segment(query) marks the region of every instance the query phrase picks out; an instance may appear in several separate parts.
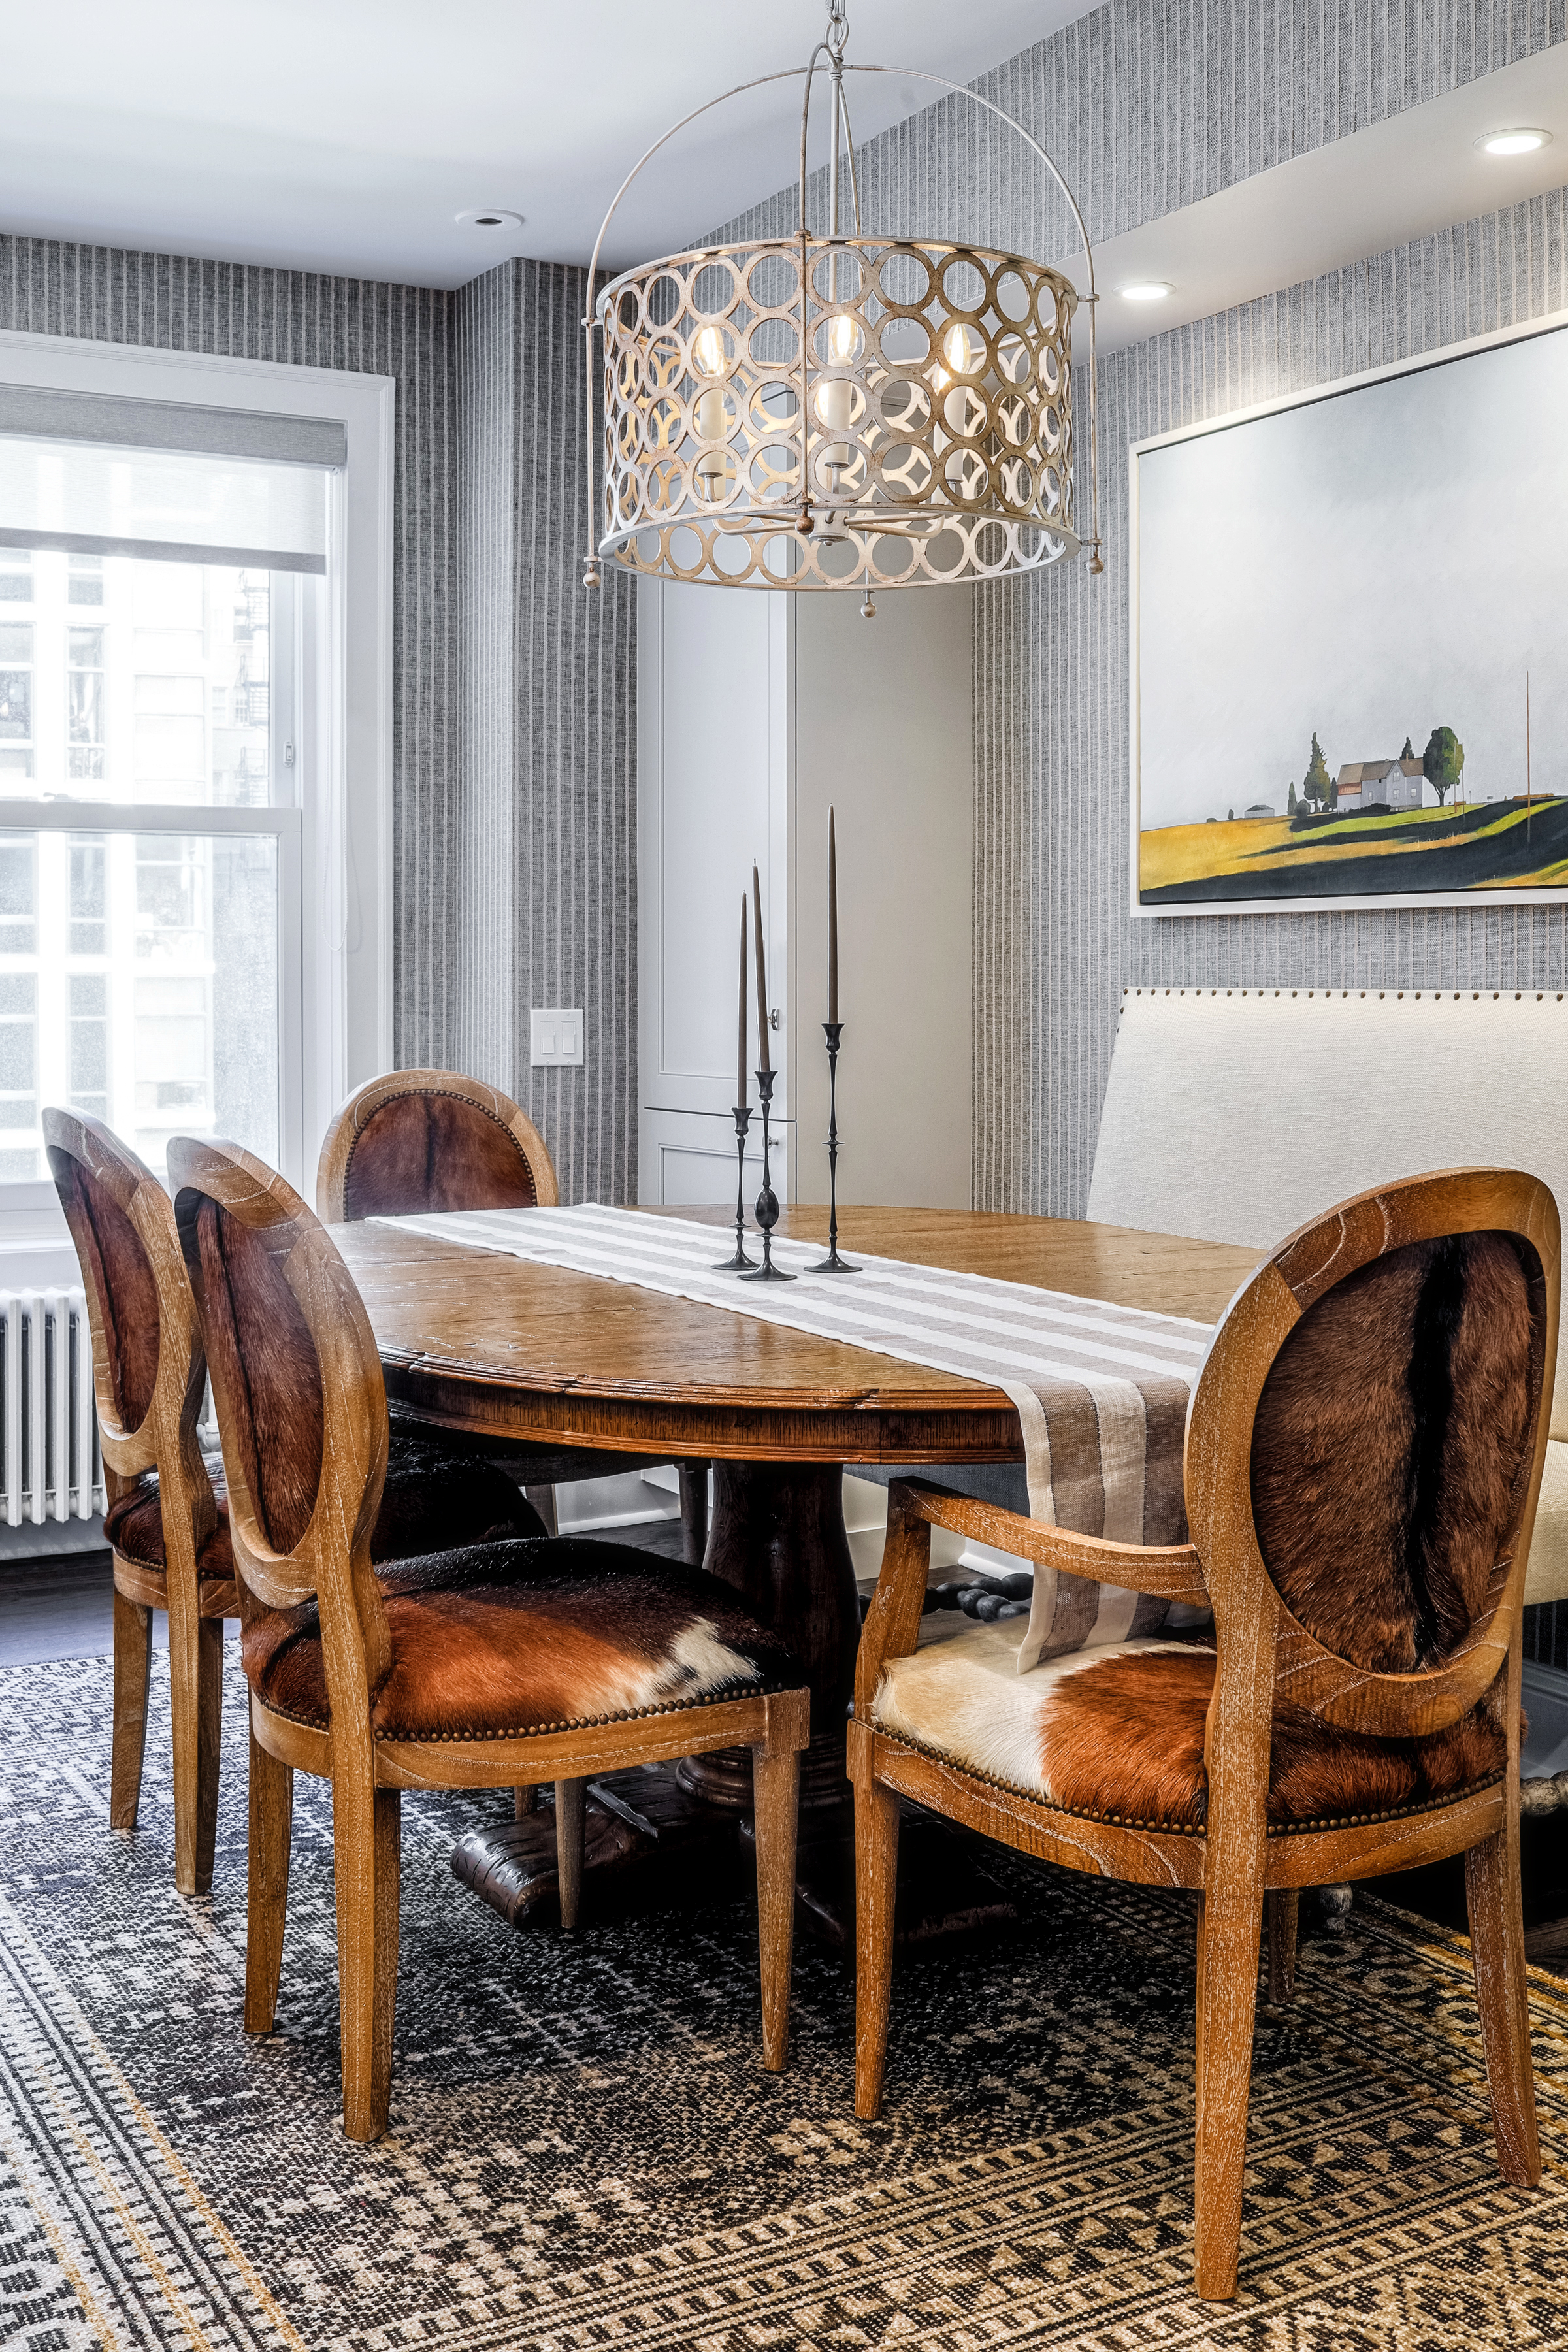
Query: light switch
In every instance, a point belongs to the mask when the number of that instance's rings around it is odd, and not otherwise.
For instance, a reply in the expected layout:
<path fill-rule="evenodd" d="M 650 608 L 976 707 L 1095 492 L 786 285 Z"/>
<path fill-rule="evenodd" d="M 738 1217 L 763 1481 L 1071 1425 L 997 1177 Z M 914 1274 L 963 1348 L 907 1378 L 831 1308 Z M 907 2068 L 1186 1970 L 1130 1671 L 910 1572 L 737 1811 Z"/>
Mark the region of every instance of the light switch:
<path fill-rule="evenodd" d="M 531 1013 L 531 1062 L 532 1066 L 582 1066 L 584 1062 L 584 1014 L 581 1009 L 533 1009 Z"/>

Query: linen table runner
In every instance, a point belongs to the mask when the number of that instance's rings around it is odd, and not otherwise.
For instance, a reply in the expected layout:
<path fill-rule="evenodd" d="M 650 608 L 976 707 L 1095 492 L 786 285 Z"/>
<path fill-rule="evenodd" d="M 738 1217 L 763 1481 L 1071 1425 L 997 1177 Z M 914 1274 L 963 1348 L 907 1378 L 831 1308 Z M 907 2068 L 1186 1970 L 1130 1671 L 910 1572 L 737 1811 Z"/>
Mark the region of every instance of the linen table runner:
<path fill-rule="evenodd" d="M 1188 1395 L 1209 1344 L 1210 1328 L 1194 1321 L 989 1277 L 858 1254 L 855 1276 L 813 1275 L 823 1244 L 774 1238 L 773 1259 L 798 1279 L 785 1287 L 745 1282 L 713 1267 L 714 1252 L 728 1246 L 728 1229 L 591 1204 L 574 1207 L 381 1217 L 374 1223 L 676 1296 L 976 1381 L 1004 1391 L 1019 1412 L 1032 1517 L 1112 1540 L 1161 1545 L 1185 1540 L 1183 1454 Z M 1018 1657 L 1021 1672 L 1047 1656 L 1155 1631 L 1168 1612 L 1165 1601 L 1037 1568 L 1028 1630 Z"/>

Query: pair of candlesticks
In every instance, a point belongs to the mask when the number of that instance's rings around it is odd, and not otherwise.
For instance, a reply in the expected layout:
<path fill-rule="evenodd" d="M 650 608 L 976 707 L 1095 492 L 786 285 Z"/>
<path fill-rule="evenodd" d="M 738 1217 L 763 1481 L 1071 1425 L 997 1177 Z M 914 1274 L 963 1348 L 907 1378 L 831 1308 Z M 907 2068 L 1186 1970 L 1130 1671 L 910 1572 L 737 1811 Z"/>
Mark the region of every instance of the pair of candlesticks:
<path fill-rule="evenodd" d="M 734 1106 L 738 1165 L 735 1250 L 733 1255 L 719 1263 L 716 1270 L 735 1271 L 739 1279 L 786 1281 L 797 1278 L 772 1261 L 772 1232 L 779 1217 L 779 1203 L 771 1183 L 769 1128 L 774 1073 L 770 1067 L 756 1070 L 763 1123 L 763 1182 L 755 1204 L 755 1222 L 763 1240 L 761 1264 L 749 1257 L 745 1250 L 744 1150 L 752 1114 L 749 1103 Z M 806 1269 L 812 1272 L 847 1274 L 861 1270 L 839 1255 L 837 1244 L 837 1148 L 836 1070 L 844 1024 L 834 1021 L 823 1024 L 829 1063 L 830 1095 L 829 1154 L 830 1187 L 829 1253 L 826 1258 Z"/>

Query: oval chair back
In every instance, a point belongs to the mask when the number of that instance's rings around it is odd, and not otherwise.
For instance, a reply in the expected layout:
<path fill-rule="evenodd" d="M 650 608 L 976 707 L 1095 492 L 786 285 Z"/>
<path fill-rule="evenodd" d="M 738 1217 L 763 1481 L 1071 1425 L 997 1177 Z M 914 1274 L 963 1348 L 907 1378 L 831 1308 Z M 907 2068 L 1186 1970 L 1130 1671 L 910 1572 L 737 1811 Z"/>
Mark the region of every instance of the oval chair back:
<path fill-rule="evenodd" d="M 1342 1731 L 1394 1739 L 1425 1738 L 1453 1727 L 1497 1685 L 1517 1647 L 1525 1568 L 1543 1459 L 1555 1356 L 1561 1244 L 1556 1204 L 1539 1180 L 1508 1171 L 1441 1172 L 1359 1197 L 1286 1240 L 1239 1294 L 1219 1327 L 1194 1391 L 1186 1444 L 1187 1517 L 1214 1608 L 1219 1664 L 1208 1729 L 1210 1838 L 1229 1811 L 1236 1761 L 1248 1761 L 1247 1811 L 1261 1825 L 1268 1725 L 1276 1707 L 1317 1717 Z M 1506 1718 L 1512 1770 L 1517 1770 L 1518 1706 Z"/>
<path fill-rule="evenodd" d="M 183 1262 L 170 1197 L 148 1168 L 102 1122 L 48 1107 L 42 1120 L 49 1167 L 79 1260 L 92 1342 L 93 1377 L 114 1560 L 114 1704 L 110 1817 L 116 1827 L 135 1827 L 142 1772 L 153 1608 L 169 1611 L 177 1883 L 184 1893 L 210 1885 L 215 1839 L 223 1613 L 236 1604 L 229 1581 L 200 1585 L 197 1561 L 218 1524 L 217 1502 L 195 1433 L 206 1381 L 199 1321 Z M 121 1556 L 115 1542 L 116 1505 L 129 1502 L 148 1472 L 157 1472 L 163 1566 L 152 1568 Z"/>
<path fill-rule="evenodd" d="M 323 1142 L 317 1176 L 317 1209 L 324 1223 L 352 1222 L 373 1216 L 557 1205 L 559 1193 L 555 1171 L 542 1136 L 521 1108 L 498 1089 L 461 1075 L 430 1068 L 391 1072 L 359 1087 L 342 1105 Z"/>
<path fill-rule="evenodd" d="M 384 1613 L 371 1561 L 371 1539 L 386 1476 L 389 1427 L 383 1376 L 372 1328 L 353 1278 L 314 1213 L 281 1175 L 236 1145 L 176 1138 L 168 1148 L 179 1241 L 200 1311 L 223 1446 L 237 1573 L 242 1588 L 268 1609 L 289 1609 L 315 1600 L 320 1609 L 334 1738 L 368 1735 L 369 1701 L 390 1663 Z"/>

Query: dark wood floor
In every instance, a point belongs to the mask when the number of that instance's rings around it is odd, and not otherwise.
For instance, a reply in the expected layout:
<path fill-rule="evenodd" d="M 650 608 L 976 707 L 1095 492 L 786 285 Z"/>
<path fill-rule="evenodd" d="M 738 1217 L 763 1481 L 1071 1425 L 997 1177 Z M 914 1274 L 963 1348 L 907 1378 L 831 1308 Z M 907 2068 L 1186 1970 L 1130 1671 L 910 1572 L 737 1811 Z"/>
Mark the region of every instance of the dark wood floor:
<path fill-rule="evenodd" d="M 111 1597 L 109 1554 L 102 1549 L 32 1562 L 0 1564 L 0 1668 L 68 1658 L 106 1657 L 110 1654 Z M 1521 1822 L 1527 1949 L 1535 1963 L 1568 1973 L 1568 1812 Z M 1466 1926 L 1463 1864 L 1458 1860 L 1381 1880 L 1377 1890 L 1389 1900 L 1448 1927 Z M 681 1528 L 677 1517 L 588 1533 L 587 1539 L 626 1543 L 672 1559 L 681 1558 Z M 166 1618 L 155 1612 L 153 1622 L 156 1646 L 167 1646 Z M 230 1638 L 237 1637 L 237 1623 L 226 1627 Z"/>

